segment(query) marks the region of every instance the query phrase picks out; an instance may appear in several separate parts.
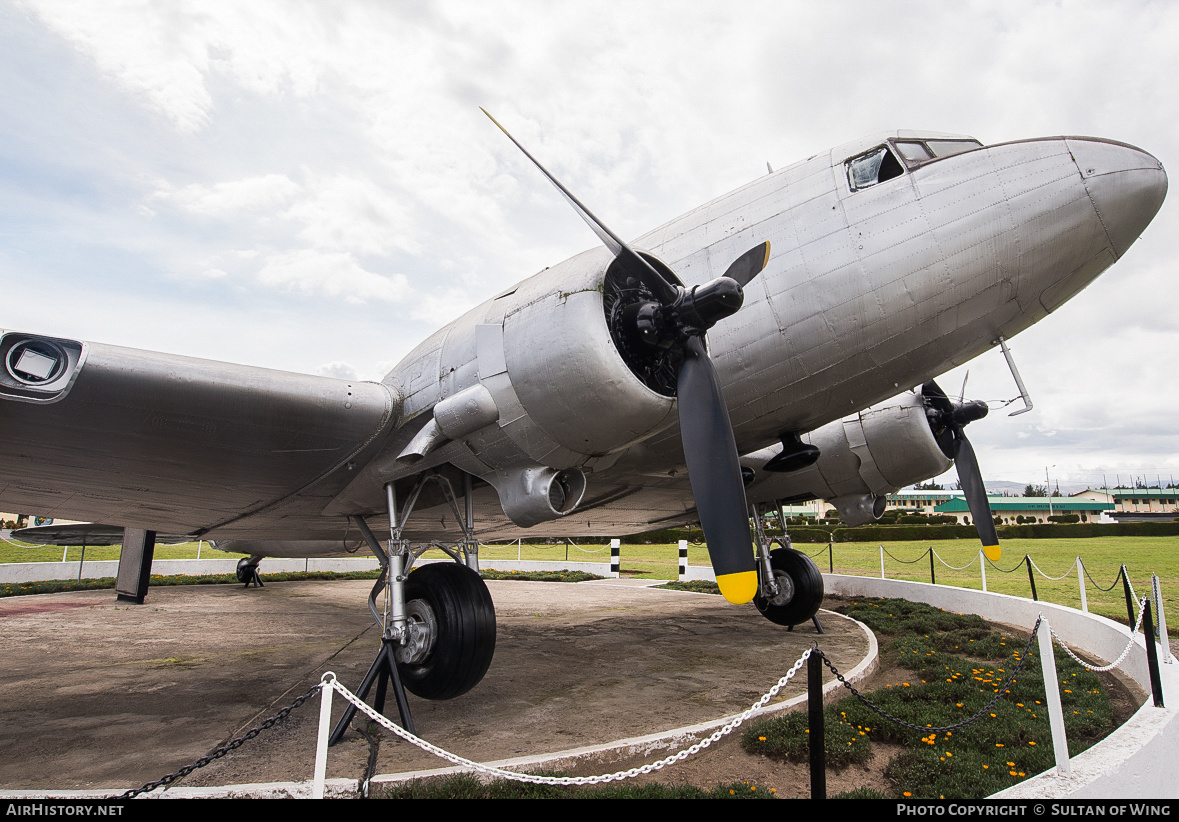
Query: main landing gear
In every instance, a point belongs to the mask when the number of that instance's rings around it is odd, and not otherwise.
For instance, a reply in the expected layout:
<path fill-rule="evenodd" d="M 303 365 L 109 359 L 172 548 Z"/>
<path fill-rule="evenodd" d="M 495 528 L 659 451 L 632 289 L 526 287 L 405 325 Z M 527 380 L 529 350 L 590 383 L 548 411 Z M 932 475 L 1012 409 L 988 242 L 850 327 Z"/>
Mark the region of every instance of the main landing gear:
<path fill-rule="evenodd" d="M 405 690 L 425 699 L 439 700 L 454 698 L 472 689 L 486 674 L 494 653 L 496 630 L 494 607 L 487 587 L 478 572 L 478 544 L 473 532 L 473 506 L 470 475 L 464 478 L 465 518 L 460 511 L 450 480 L 438 473 L 420 476 L 399 517 L 393 483 L 385 485 L 391 533 L 387 555 L 362 517 L 351 517 L 383 569 L 368 599 L 369 608 L 382 630 L 382 647 L 356 694 L 364 699 L 375 682 L 377 689 L 372 706 L 383 713 L 387 687 L 391 682 L 404 729 L 415 732 Z M 427 482 L 439 483 L 464 534 L 458 545 L 426 544 L 413 549 L 401 534 L 420 492 Z M 430 547 L 442 548 L 455 562 L 431 563 L 409 573 L 419 555 Z M 350 705 L 330 736 L 330 745 L 339 741 L 357 709 Z M 385 593 L 383 610 L 377 609 L 376 598 L 381 591 Z"/>
<path fill-rule="evenodd" d="M 759 587 L 753 603 L 768 620 L 792 630 L 794 625 L 811 621 L 819 634 L 825 633 L 816 615 L 824 597 L 824 583 L 818 568 L 810 558 L 792 548 L 780 506 L 777 512 L 783 533 L 781 538 L 767 539 L 762 524 L 763 511 L 755 504 L 753 513 L 758 551 Z M 776 543 L 781 547 L 769 550 L 772 543 Z"/>

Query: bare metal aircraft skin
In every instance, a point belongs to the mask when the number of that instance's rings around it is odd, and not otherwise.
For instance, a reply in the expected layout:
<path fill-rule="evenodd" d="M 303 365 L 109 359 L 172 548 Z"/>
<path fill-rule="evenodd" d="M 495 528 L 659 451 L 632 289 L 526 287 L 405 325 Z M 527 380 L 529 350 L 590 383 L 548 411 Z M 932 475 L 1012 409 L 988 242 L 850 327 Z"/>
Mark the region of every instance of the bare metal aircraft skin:
<path fill-rule="evenodd" d="M 0 337 L 0 508 L 204 537 L 246 553 L 302 556 L 337 552 L 360 544 L 349 516 L 385 515 L 387 482 L 405 494 L 424 471 L 474 478 L 474 514 L 480 537 L 626 534 L 698 519 L 680 436 L 674 381 L 636 352 L 636 342 L 618 330 L 633 286 L 617 275 L 617 257 L 598 247 L 538 273 L 432 334 L 379 383 L 342 381 L 16 332 Z M 955 135 L 902 131 L 861 139 L 755 180 L 644 235 L 630 245 L 666 263 L 689 288 L 717 279 L 734 259 L 767 241 L 771 250 L 763 270 L 744 284 L 744 306 L 708 330 L 707 343 L 747 476 L 749 503 L 818 497 L 835 501 L 848 522 L 869 521 L 886 493 L 945 471 L 950 454 L 930 428 L 930 399 L 915 388 L 1047 316 L 1125 254 L 1161 207 L 1168 181 L 1159 160 L 1132 146 L 1097 138 L 1053 137 L 986 146 Z M 405 528 L 410 540 L 446 539 L 456 525 L 445 500 L 426 491 Z M 819 449 L 818 461 L 786 472 L 764 470 L 788 432 Z"/>

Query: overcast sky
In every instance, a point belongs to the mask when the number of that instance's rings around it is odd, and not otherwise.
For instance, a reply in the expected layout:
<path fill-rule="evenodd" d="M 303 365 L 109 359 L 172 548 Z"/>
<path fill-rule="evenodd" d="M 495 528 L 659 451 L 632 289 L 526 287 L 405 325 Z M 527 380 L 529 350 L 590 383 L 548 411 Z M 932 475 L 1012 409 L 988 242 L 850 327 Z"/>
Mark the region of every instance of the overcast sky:
<path fill-rule="evenodd" d="M 899 127 L 969 133 L 986 142 L 1065 134 L 1095 135 L 1134 143 L 1179 168 L 1179 4 L 1172 2 L 672 2 L 112 2 L 0 2 L 0 327 L 336 376 L 378 379 L 428 333 L 513 282 L 597 243 L 594 237 L 478 109 L 486 106 L 618 233 L 630 238 L 765 172 L 868 133 Z M 968 429 L 988 480 L 1052 482 L 1094 484 L 1131 475 L 1179 479 L 1176 372 L 1179 308 L 1173 262 L 1179 206 L 1173 193 L 1140 241 L 1093 286 L 1010 344 L 1037 407 L 1014 419 L 999 411 Z M 997 350 L 971 363 L 968 396 L 999 401 L 1017 393 Z M 963 372 L 940 379 L 956 395 Z"/>

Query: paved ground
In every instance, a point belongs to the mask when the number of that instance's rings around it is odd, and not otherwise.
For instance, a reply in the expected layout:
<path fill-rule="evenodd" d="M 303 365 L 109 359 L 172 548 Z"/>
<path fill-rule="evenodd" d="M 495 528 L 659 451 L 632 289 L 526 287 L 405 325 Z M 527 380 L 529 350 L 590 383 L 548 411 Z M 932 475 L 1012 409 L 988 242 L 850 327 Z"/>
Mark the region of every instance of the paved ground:
<path fill-rule="evenodd" d="M 0 682 L 6 694 L 0 709 L 0 789 L 126 789 L 153 780 L 199 758 L 292 701 L 330 669 L 355 688 L 378 649 L 377 632 L 364 604 L 370 582 L 361 581 L 272 583 L 260 590 L 227 585 L 152 588 L 143 607 L 116 603 L 110 590 L 0 599 Z M 410 698 L 420 736 L 479 762 L 567 749 L 699 723 L 743 710 L 773 684 L 816 637 L 809 627 L 789 633 L 763 619 L 751 606 L 735 607 L 713 596 L 647 589 L 624 580 L 581 584 L 490 582 L 498 616 L 497 655 L 485 680 L 467 695 L 443 703 Z M 310 779 L 312 771 L 318 700 L 295 712 L 286 723 L 178 784 L 192 786 Z M 850 624 L 831 615 L 821 645 L 844 671 L 858 663 L 868 649 L 864 636 Z M 392 773 L 447 764 L 388 737 L 381 744 L 377 773 Z M 329 757 L 329 777 L 358 778 L 362 773 L 369 746 L 352 731 Z"/>

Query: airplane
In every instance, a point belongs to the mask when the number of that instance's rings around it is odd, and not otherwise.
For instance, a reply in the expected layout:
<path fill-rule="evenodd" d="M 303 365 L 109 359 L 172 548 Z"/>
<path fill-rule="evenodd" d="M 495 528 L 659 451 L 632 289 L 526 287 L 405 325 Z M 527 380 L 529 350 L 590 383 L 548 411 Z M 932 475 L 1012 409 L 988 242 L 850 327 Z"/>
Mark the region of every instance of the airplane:
<path fill-rule="evenodd" d="M 823 600 L 822 577 L 809 558 L 784 546 L 771 550 L 757 516 L 778 503 L 823 498 L 852 526 L 880 517 L 888 494 L 957 466 L 985 552 L 996 559 L 999 550 L 978 463 L 963 428 L 986 413 L 986 403 L 951 400 L 933 378 L 989 350 L 1052 313 L 1125 254 L 1161 207 L 1168 185 L 1162 163 L 1141 149 L 1108 139 L 1065 136 L 986 144 L 965 135 L 901 130 L 861 138 L 760 177 L 634 239 L 623 241 L 504 130 L 602 241 L 600 245 L 524 279 L 429 336 L 378 383 L 311 376 L 14 331 L 0 335 L 0 506 L 202 539 L 251 556 L 316 556 L 370 547 L 384 570 L 368 602 L 408 689 L 424 699 L 448 699 L 474 688 L 492 663 L 495 611 L 478 571 L 478 542 L 520 536 L 617 536 L 700 521 L 721 592 L 733 603 L 753 601 L 768 619 L 789 626 L 810 620 Z M 441 546 L 457 561 L 411 567 L 424 549 Z M 391 534 L 384 548 L 368 523 L 387 517 Z"/>

